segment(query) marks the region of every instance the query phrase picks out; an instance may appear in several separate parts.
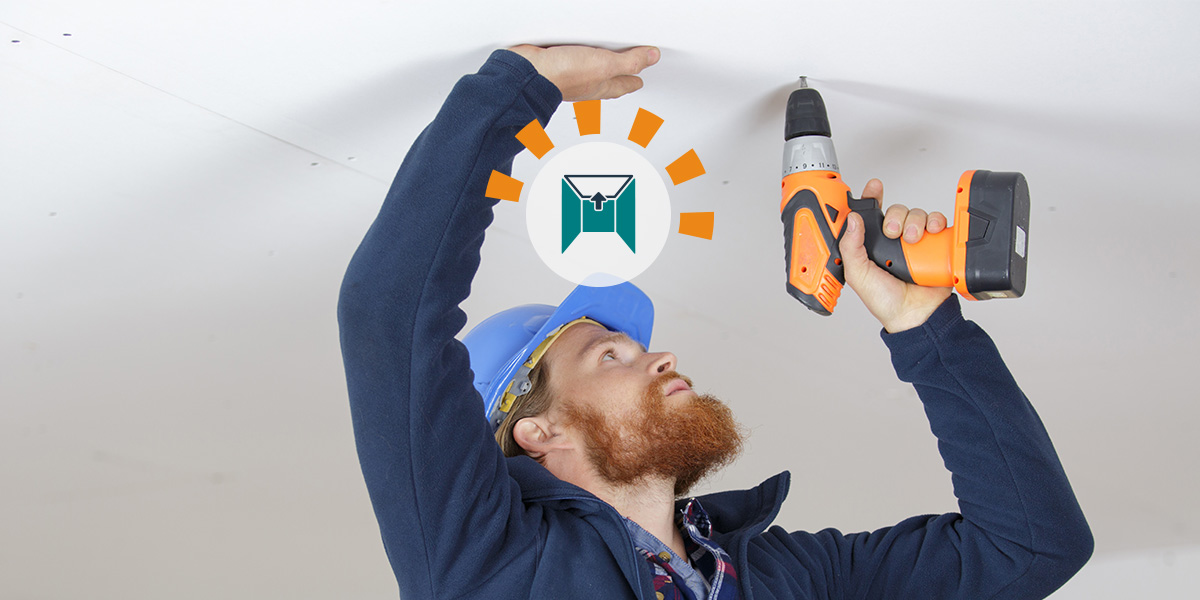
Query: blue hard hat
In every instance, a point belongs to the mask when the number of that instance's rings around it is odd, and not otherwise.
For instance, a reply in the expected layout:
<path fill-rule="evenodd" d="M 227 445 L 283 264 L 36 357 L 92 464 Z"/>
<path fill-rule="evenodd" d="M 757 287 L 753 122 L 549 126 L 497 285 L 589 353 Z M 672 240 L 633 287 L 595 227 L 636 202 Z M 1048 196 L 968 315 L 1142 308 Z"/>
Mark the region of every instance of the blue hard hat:
<path fill-rule="evenodd" d="M 497 429 L 508 413 L 498 410 L 503 396 L 516 376 L 524 377 L 529 369 L 522 367 L 536 348 L 561 326 L 585 316 L 614 331 L 623 332 L 648 348 L 653 324 L 653 306 L 651 300 L 631 282 L 624 283 L 603 287 L 577 286 L 557 307 L 541 304 L 522 305 L 495 314 L 476 325 L 462 340 L 468 349 L 475 387 L 482 397 L 485 418 L 489 420 L 493 430 Z M 527 386 L 520 390 L 513 390 L 513 394 L 520 395 L 528 391 Z"/>

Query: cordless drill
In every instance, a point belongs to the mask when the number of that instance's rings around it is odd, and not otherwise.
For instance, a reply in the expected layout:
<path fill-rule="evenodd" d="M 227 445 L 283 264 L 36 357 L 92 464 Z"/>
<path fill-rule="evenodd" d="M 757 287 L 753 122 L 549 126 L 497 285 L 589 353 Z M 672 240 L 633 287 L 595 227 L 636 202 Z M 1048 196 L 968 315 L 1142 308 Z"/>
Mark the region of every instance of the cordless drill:
<path fill-rule="evenodd" d="M 861 214 L 865 225 L 865 248 L 872 261 L 901 280 L 922 286 L 953 287 L 968 300 L 1022 296 L 1026 284 L 1029 195 L 1025 177 L 1019 172 L 964 171 L 958 182 L 953 226 L 933 235 L 928 233 L 915 245 L 882 234 L 883 213 L 873 198 L 856 199 L 841 178 L 823 99 L 802 77 L 801 87 L 790 94 L 786 111 L 781 212 L 784 229 L 784 243 L 788 293 L 818 314 L 831 315 L 845 281 L 838 243 L 845 231 L 846 219 L 851 211 Z"/>

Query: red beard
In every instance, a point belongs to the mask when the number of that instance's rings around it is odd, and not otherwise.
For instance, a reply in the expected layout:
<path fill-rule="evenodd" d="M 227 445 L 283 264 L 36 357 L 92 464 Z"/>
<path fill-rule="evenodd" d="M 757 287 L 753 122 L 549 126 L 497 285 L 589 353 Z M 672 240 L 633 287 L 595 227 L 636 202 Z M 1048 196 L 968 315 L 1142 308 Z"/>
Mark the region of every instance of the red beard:
<path fill-rule="evenodd" d="M 583 433 L 587 447 L 587 456 L 602 478 L 614 485 L 627 485 L 652 477 L 675 479 L 675 497 L 682 497 L 701 479 L 718 469 L 731 463 L 740 454 L 745 436 L 726 405 L 712 395 L 701 395 L 685 399 L 681 407 L 668 409 L 668 401 L 662 390 L 672 379 L 681 378 L 691 384 L 688 378 L 672 371 L 661 374 L 650 384 L 634 414 L 624 419 L 607 419 L 594 407 L 569 404 L 564 407 L 568 421 Z"/>

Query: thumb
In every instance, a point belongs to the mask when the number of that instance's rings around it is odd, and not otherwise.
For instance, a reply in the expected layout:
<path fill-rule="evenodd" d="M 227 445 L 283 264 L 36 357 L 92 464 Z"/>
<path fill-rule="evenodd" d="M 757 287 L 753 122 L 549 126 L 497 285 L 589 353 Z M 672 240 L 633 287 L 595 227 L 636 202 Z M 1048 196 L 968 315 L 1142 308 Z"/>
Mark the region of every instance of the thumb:
<path fill-rule="evenodd" d="M 853 288 L 864 278 L 868 270 L 870 261 L 864 246 L 865 233 L 862 219 L 859 214 L 852 212 L 847 216 L 846 230 L 839 243 L 839 247 L 845 271 L 845 277 L 848 284 Z"/>
<path fill-rule="evenodd" d="M 640 46 L 623 51 L 619 53 L 622 57 L 622 62 L 619 68 L 621 75 L 635 75 L 639 73 L 644 69 L 657 63 L 662 54 L 657 47 L 651 46 Z"/>

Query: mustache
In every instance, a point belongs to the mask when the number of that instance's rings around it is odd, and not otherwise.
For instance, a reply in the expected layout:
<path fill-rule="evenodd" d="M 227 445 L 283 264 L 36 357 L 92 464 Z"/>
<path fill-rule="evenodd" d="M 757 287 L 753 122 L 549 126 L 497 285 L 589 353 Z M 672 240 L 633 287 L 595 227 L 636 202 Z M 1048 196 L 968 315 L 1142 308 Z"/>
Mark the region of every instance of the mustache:
<path fill-rule="evenodd" d="M 659 395 L 665 386 L 675 379 L 681 379 L 687 383 L 689 387 L 694 388 L 693 380 L 687 376 L 673 370 L 659 374 L 650 384 L 650 389 L 655 395 Z"/>

